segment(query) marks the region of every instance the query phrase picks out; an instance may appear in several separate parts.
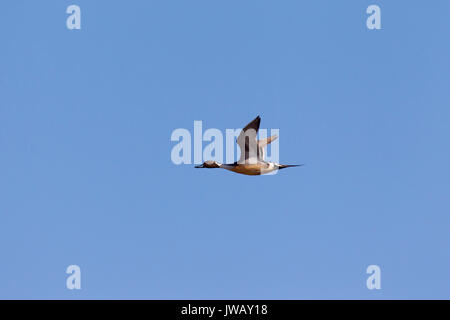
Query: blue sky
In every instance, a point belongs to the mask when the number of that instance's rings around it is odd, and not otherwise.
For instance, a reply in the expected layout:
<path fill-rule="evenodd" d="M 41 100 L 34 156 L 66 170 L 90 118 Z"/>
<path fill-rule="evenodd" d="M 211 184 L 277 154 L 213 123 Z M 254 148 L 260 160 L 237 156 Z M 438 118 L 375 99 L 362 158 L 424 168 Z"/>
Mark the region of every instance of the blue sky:
<path fill-rule="evenodd" d="M 0 298 L 79 299 L 346 299 L 450 298 L 450 168 L 450 57 L 450 2 L 446 1 L 205 1 L 6 1 L 0 11 L 0 235 Z M 239 128 L 259 114 L 262 128 L 280 128 L 280 162 L 285 163 L 307 163 L 304 167 L 285 170 L 274 176 L 249 177 L 221 170 L 194 169 L 192 165 L 174 165 L 170 159 L 172 131 L 177 128 L 193 129 L 193 120 L 202 120 L 204 128 Z M 371 3 L 381 6 L 382 30 L 367 30 L 365 10 Z M 82 290 L 67 290 L 65 269 L 72 264 L 81 266 Z M 80 5 L 82 14 L 81 30 L 66 29 L 66 7 L 72 4 Z M 382 290 L 367 290 L 365 269 L 372 264 L 380 265 Z"/>

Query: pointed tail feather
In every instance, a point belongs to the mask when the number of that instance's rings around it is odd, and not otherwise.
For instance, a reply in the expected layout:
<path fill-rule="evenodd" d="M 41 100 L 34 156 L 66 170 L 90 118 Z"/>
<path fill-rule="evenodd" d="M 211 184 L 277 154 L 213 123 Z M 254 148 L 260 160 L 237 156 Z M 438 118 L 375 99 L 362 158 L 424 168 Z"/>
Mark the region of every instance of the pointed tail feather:
<path fill-rule="evenodd" d="M 279 168 L 280 169 L 291 167 L 295 167 L 302 166 L 305 164 L 295 165 L 281 165 L 280 163 Z"/>

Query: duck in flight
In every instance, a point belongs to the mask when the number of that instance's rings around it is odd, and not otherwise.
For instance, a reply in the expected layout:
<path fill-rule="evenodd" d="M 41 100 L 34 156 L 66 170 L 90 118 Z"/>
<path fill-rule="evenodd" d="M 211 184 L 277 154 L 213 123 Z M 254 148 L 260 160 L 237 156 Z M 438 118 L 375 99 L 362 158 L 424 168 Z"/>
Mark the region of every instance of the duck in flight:
<path fill-rule="evenodd" d="M 237 139 L 237 143 L 241 151 L 241 155 L 239 161 L 229 164 L 222 164 L 218 162 L 210 160 L 205 161 L 204 163 L 194 167 L 197 168 L 220 168 L 246 175 L 260 175 L 265 174 L 288 167 L 294 167 L 302 165 L 284 165 L 273 162 L 269 162 L 265 161 L 264 148 L 273 141 L 277 139 L 277 135 L 262 139 L 257 140 L 257 133 L 259 129 L 261 118 L 258 116 L 243 128 Z"/>

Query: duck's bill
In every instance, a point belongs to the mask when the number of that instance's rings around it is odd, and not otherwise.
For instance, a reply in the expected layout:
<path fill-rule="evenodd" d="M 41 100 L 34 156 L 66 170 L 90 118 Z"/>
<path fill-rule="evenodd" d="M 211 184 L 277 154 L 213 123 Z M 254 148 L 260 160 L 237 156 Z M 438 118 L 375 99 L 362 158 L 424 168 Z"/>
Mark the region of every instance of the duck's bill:
<path fill-rule="evenodd" d="M 200 165 L 195 166 L 195 168 L 204 168 L 204 165 L 202 164 Z"/>

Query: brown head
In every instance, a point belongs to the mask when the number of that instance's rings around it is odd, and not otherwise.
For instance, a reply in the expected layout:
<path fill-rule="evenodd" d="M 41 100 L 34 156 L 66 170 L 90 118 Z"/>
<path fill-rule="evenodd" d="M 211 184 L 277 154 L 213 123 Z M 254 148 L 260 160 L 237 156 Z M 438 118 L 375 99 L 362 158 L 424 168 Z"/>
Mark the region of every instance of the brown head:
<path fill-rule="evenodd" d="M 194 167 L 197 168 L 220 168 L 220 163 L 211 160 L 207 160 L 202 164 Z"/>

